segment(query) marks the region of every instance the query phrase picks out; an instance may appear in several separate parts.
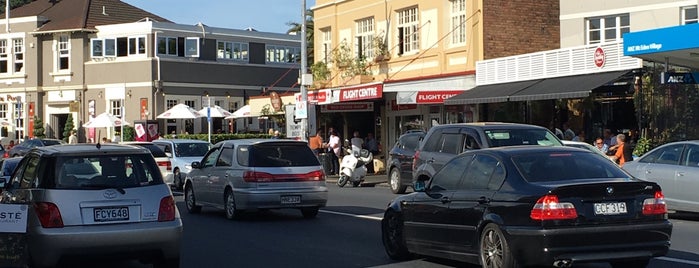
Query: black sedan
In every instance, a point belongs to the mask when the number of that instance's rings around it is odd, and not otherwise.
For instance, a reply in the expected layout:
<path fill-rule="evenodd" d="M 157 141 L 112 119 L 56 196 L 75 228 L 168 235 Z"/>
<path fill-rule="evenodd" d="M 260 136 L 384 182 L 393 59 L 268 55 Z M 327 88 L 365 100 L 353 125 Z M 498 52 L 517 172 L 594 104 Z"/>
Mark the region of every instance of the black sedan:
<path fill-rule="evenodd" d="M 425 136 L 425 132 L 421 131 L 411 131 L 400 136 L 398 140 L 390 151 L 387 163 L 388 165 L 388 182 L 393 193 L 398 194 L 403 194 L 409 185 L 412 185 L 412 168 L 415 152 L 418 147 L 420 140 Z"/>
<path fill-rule="evenodd" d="M 634 179 L 614 164 L 598 154 L 581 149 L 566 147 L 519 146 L 471 151 L 452 158 L 429 182 L 419 181 L 414 184 L 417 192 L 398 197 L 389 204 L 382 222 L 382 239 L 387 253 L 391 258 L 399 260 L 409 259 L 413 253 L 480 264 L 484 267 L 516 267 L 534 265 L 570 267 L 573 263 L 607 261 L 614 267 L 645 267 L 651 258 L 665 255 L 669 250 L 672 225 L 667 218 L 667 211 L 662 191 L 658 184 Z"/>
<path fill-rule="evenodd" d="M 39 147 L 65 144 L 67 143 L 63 141 L 58 139 L 37 138 L 33 139 L 29 139 L 13 147 L 9 150 L 8 155 L 11 157 L 23 156 L 29 152 L 32 148 Z"/>

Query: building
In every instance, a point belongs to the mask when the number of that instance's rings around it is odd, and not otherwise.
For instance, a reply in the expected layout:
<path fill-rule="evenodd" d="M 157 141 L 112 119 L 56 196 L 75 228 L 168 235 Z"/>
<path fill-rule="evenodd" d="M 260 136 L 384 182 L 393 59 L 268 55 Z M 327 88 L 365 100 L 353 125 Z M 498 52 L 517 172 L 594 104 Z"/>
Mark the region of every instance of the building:
<path fill-rule="evenodd" d="M 156 116 L 178 103 L 184 103 L 198 110 L 209 105 L 218 105 L 232 111 L 243 106 L 248 97 L 259 95 L 265 90 L 289 90 L 297 82 L 300 50 L 300 36 L 210 27 L 204 24 L 192 25 L 176 24 L 166 19 L 117 0 L 38 0 L 10 11 L 10 20 L 0 20 L 6 27 L 0 30 L 0 84 L 4 84 L 0 90 L 5 98 L 0 99 L 0 116 L 15 124 L 6 131 L 9 136 L 19 137 L 32 136 L 33 117 L 39 117 L 46 125 L 47 137 L 63 138 L 63 130 L 69 115 L 73 118 L 77 128 L 97 114 L 109 112 L 131 122 L 142 120 L 156 120 Z M 157 131 L 164 133 L 206 133 L 206 119 L 184 120 L 161 120 Z M 79 129 L 80 141 L 115 135 L 114 130 Z M 236 123 L 213 119 L 213 130 L 236 131 Z"/>
<path fill-rule="evenodd" d="M 583 131 L 588 139 L 601 135 L 605 127 L 617 132 L 626 132 L 640 127 L 636 116 L 639 111 L 634 102 L 634 97 L 638 92 L 644 64 L 640 59 L 625 56 L 622 37 L 629 32 L 694 22 L 697 17 L 697 1 L 573 1 L 560 1 L 560 49 L 487 60 L 477 63 L 477 88 L 445 101 L 446 105 L 461 105 L 477 103 L 481 112 L 478 120 L 490 120 L 524 122 L 560 128 L 566 122 L 577 132 Z"/>
<path fill-rule="evenodd" d="M 363 136 L 372 131 L 387 151 L 401 133 L 413 129 L 427 129 L 434 124 L 473 121 L 478 111 L 466 106 L 444 106 L 444 100 L 475 86 L 476 61 L 555 48 L 559 47 L 558 1 L 533 1 L 527 0 L 505 1 L 461 0 L 428 1 L 410 0 L 387 1 L 371 0 L 317 0 L 314 8 L 315 63 L 312 68 L 317 89 L 327 90 L 318 92 L 319 110 L 318 122 L 320 127 L 334 127 L 341 130 L 341 136 L 346 137 L 356 130 Z M 311 90 L 309 101 L 316 97 Z"/>

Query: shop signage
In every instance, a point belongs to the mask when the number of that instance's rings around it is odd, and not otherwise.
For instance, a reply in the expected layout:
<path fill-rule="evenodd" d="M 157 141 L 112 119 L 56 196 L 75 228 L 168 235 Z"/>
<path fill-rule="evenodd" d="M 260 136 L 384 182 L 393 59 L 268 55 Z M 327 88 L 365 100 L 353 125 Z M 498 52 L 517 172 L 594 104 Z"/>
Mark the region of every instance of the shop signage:
<path fill-rule="evenodd" d="M 393 111 L 397 111 L 410 110 L 417 109 L 417 104 L 397 104 L 396 100 L 392 100 L 391 103 L 391 108 Z"/>
<path fill-rule="evenodd" d="M 270 100 L 270 102 L 275 112 L 281 112 L 282 110 L 282 100 L 280 96 L 276 92 L 272 92 L 269 94 Z"/>
<path fill-rule="evenodd" d="M 346 103 L 344 104 L 340 103 L 324 105 L 320 106 L 322 113 L 337 112 L 374 112 L 374 107 L 372 102 L 357 102 L 355 103 Z"/>
<path fill-rule="evenodd" d="M 383 84 L 372 84 L 370 85 L 365 85 L 356 87 L 344 88 L 340 90 L 340 102 L 353 101 L 361 100 L 378 99 L 382 98 Z"/>
<path fill-rule="evenodd" d="M 606 55 L 604 49 L 603 51 L 602 47 L 598 47 L 595 49 L 594 56 L 594 64 L 599 68 L 600 68 L 604 67 L 606 59 Z"/>
<path fill-rule="evenodd" d="M 325 90 L 312 91 L 308 91 L 307 94 L 308 98 L 308 102 L 314 104 L 327 104 L 332 103 L 332 91 L 328 89 L 323 89 Z M 294 96 L 297 102 L 298 102 L 302 101 L 300 93 L 295 93 Z"/>
<path fill-rule="evenodd" d="M 445 100 L 449 98 L 459 94 L 463 92 L 462 90 L 444 90 L 440 91 L 428 91 L 406 92 L 398 92 L 398 104 L 443 104 Z"/>
<path fill-rule="evenodd" d="M 661 72 L 661 84 L 699 84 L 697 83 L 699 76 L 699 72 L 684 73 L 676 72 Z"/>

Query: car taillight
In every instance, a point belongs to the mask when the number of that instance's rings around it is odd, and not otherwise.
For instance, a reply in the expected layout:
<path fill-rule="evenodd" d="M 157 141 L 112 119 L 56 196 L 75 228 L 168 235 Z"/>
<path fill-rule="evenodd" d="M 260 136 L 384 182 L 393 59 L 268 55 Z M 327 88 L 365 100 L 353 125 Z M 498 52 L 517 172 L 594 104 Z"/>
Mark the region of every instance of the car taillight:
<path fill-rule="evenodd" d="M 43 202 L 34 204 L 34 208 L 38 218 L 43 228 L 60 228 L 64 227 L 61 214 L 58 208 L 55 204 L 46 202 Z"/>
<path fill-rule="evenodd" d="M 160 161 L 162 162 L 158 162 L 158 166 L 161 167 L 166 167 L 166 170 L 170 171 L 172 170 L 172 166 L 170 161 Z"/>
<path fill-rule="evenodd" d="M 649 198 L 644 200 L 643 205 L 643 215 L 654 215 L 663 214 L 667 213 L 667 208 L 665 200 L 662 191 L 656 191 L 654 197 L 655 198 Z"/>
<path fill-rule="evenodd" d="M 417 168 L 417 161 L 419 157 L 420 151 L 416 151 L 413 157 L 412 169 L 414 172 Z"/>
<path fill-rule="evenodd" d="M 274 182 L 297 181 L 325 181 L 325 173 L 321 170 L 318 170 L 303 174 L 274 174 L 263 172 L 250 171 L 246 171 L 243 175 L 243 180 L 246 182 Z"/>
<path fill-rule="evenodd" d="M 175 218 L 175 204 L 174 199 L 172 196 L 168 196 L 161 199 L 159 208 L 158 217 L 158 221 L 160 222 L 169 221 L 173 221 Z"/>
<path fill-rule="evenodd" d="M 3 155 L 3 158 L 8 158 L 9 156 L 9 154 L 6 150 Z"/>
<path fill-rule="evenodd" d="M 534 206 L 530 213 L 530 218 L 536 220 L 558 220 L 573 219 L 577 218 L 577 211 L 572 203 L 560 203 L 558 197 L 555 195 L 546 195 L 541 197 Z"/>

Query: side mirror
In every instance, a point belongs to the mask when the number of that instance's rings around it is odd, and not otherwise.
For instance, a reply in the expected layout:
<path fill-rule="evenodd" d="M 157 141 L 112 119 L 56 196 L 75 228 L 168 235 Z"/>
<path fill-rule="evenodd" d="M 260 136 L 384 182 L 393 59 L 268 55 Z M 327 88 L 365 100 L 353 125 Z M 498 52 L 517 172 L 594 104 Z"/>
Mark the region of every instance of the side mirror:
<path fill-rule="evenodd" d="M 200 162 L 196 161 L 194 163 L 193 161 L 191 165 L 192 167 L 193 168 L 197 169 L 201 168 L 201 166 Z"/>
<path fill-rule="evenodd" d="M 425 192 L 426 188 L 426 181 L 424 180 L 418 180 L 414 182 L 413 187 L 415 192 Z"/>

